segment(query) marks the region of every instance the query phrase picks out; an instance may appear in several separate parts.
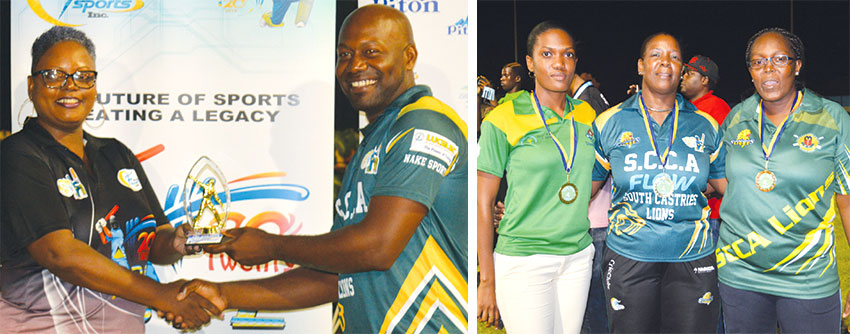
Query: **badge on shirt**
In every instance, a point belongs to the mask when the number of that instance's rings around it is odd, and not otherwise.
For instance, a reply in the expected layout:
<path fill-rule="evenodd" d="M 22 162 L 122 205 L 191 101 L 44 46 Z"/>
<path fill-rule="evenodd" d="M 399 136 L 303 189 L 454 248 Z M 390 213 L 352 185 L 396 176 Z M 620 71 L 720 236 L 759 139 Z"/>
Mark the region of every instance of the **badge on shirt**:
<path fill-rule="evenodd" d="M 636 144 L 640 142 L 639 137 L 634 137 L 633 133 L 629 131 L 626 131 L 621 134 L 619 144 L 618 142 L 617 147 L 626 146 L 630 147 L 631 149 L 631 146 Z"/>
<path fill-rule="evenodd" d="M 60 194 L 66 197 L 73 197 L 78 200 L 87 198 L 88 196 L 87 192 L 74 169 L 71 167 L 68 174 L 66 174 L 64 178 L 60 178 L 56 180 L 58 191 L 59 189 Z"/>
<path fill-rule="evenodd" d="M 380 154 L 379 156 L 380 150 L 380 145 L 365 154 L 361 162 L 360 169 L 363 169 L 365 174 L 377 174 L 379 164 Z"/>
<path fill-rule="evenodd" d="M 447 165 L 451 165 L 453 162 L 459 151 L 459 146 L 449 139 L 437 133 L 428 130 L 416 129 L 413 134 L 413 139 L 411 143 L 410 150 L 425 153 L 435 157 L 441 160 Z"/>
<path fill-rule="evenodd" d="M 793 146 L 797 146 L 801 150 L 808 153 L 821 148 L 819 144 L 823 137 L 818 137 L 813 134 L 809 133 L 801 136 L 794 135 L 797 139 Z"/>
<path fill-rule="evenodd" d="M 702 153 L 704 150 L 704 133 L 700 135 L 702 136 L 696 136 L 696 135 L 688 137 L 683 137 L 682 140 L 688 147 L 692 148 L 697 152 Z"/>
<path fill-rule="evenodd" d="M 754 141 L 751 137 L 751 131 L 748 129 L 744 129 L 737 134 L 736 139 L 731 141 L 730 144 L 733 145 L 743 147 L 753 143 Z"/>
<path fill-rule="evenodd" d="M 140 182 L 134 169 L 126 168 L 128 169 L 123 169 L 119 170 L 117 174 L 117 178 L 120 184 L 136 192 L 137 192 L 143 188 Z"/>

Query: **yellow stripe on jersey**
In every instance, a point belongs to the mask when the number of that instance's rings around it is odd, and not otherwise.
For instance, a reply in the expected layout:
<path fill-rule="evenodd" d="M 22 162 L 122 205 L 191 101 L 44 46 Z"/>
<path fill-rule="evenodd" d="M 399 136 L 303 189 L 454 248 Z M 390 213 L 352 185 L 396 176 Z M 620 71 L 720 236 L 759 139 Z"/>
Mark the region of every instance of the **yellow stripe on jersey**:
<path fill-rule="evenodd" d="M 683 252 L 678 258 L 681 258 L 692 250 L 701 233 L 703 241 L 699 249 L 698 253 L 701 252 L 707 238 L 707 232 L 709 228 L 709 224 L 705 223 L 709 215 L 710 208 L 711 207 L 707 206 L 702 209 L 702 216 L 700 220 L 694 221 L 695 225 L 693 234 L 687 246 Z"/>
<path fill-rule="evenodd" d="M 425 96 L 414 102 L 404 107 L 398 114 L 397 119 L 409 112 L 414 110 L 425 109 L 433 111 L 446 116 L 462 131 L 464 138 L 468 138 L 466 123 L 462 120 L 452 108 L 433 97 L 429 96 Z"/>
<path fill-rule="evenodd" d="M 600 152 L 595 152 L 596 161 L 600 163 L 607 171 L 610 171 L 611 169 L 610 164 L 607 159 L 598 153 Z"/>
<path fill-rule="evenodd" d="M 622 110 L 621 105 L 623 104 L 621 103 L 608 109 L 596 117 L 595 122 L 597 129 L 601 132 L 608 120 L 614 115 Z"/>
<path fill-rule="evenodd" d="M 406 332 L 407 334 L 420 333 L 424 327 L 437 309 L 440 308 L 454 316 L 449 318 L 454 321 L 461 321 L 454 324 L 459 328 L 463 329 L 467 328 L 467 322 L 461 311 L 442 286 L 439 281 L 435 281 L 432 285 L 425 297 L 410 326 Z M 442 325 L 440 330 L 446 330 Z"/>
<path fill-rule="evenodd" d="M 385 151 L 385 153 L 388 153 L 391 148 L 402 138 L 407 134 L 415 128 L 411 128 L 393 138 L 388 145 Z"/>
<path fill-rule="evenodd" d="M 840 176 L 838 182 L 840 188 L 841 194 L 846 195 L 848 194 L 847 188 L 845 186 L 846 183 L 850 187 L 850 175 L 848 175 L 848 172 L 841 159 L 837 159 L 841 167 L 843 179 L 844 180 L 842 183 Z M 845 154 L 850 158 L 850 150 L 845 144 L 844 146 L 845 150 Z"/>
<path fill-rule="evenodd" d="M 489 122 L 504 133 L 509 144 L 513 147 L 523 137 L 530 132 L 544 127 L 539 114 L 534 113 L 525 115 L 516 114 L 514 107 L 515 99 L 506 103 L 501 104 L 491 111 L 487 115 L 482 122 Z M 573 111 L 565 115 L 565 119 L 569 119 L 571 113 L 574 115 L 576 122 L 590 126 L 596 117 L 596 113 L 588 103 L 579 103 L 574 106 Z M 558 123 L 558 117 L 551 117 L 546 120 L 546 124 Z M 532 99 L 531 105 L 533 111 L 535 104 L 530 94 L 528 99 Z"/>
<path fill-rule="evenodd" d="M 807 251 L 814 246 L 814 243 L 819 241 L 819 237 L 821 233 L 828 232 L 832 227 L 832 222 L 836 216 L 836 209 L 834 201 L 830 200 L 830 207 L 824 215 L 824 220 L 814 229 L 809 232 L 804 239 L 804 241 L 793 250 L 790 254 L 770 268 L 764 271 L 765 272 L 771 271 L 783 265 L 783 269 L 797 260 L 804 255 L 804 251 Z M 808 261 L 805 262 L 795 274 L 798 274 L 805 266 Z M 827 266 L 827 269 L 832 262 L 832 258 Z"/>
<path fill-rule="evenodd" d="M 467 292 L 468 286 L 467 282 L 434 239 L 429 236 L 421 252 L 404 281 L 396 297 L 388 311 L 381 326 L 380 333 L 391 333 L 411 307 L 418 297 L 425 293 L 425 300 L 439 300 L 449 311 L 446 316 L 456 323 L 464 324 L 461 330 L 465 332 L 467 320 L 461 311 L 463 307 L 454 303 L 448 296 L 452 296 L 465 305 L 468 301 Z M 442 295 L 432 287 L 428 292 L 422 292 L 432 279 L 442 290 Z"/>

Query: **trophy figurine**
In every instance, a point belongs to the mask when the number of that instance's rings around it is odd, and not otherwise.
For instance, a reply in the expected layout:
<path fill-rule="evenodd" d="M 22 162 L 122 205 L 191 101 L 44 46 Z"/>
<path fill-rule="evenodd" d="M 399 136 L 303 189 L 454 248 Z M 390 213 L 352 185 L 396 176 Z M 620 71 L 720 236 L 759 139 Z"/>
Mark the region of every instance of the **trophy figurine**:
<path fill-rule="evenodd" d="M 216 164 L 208 157 L 202 156 L 195 162 L 185 180 L 183 195 L 183 205 L 186 216 L 186 223 L 191 223 L 194 232 L 188 238 L 186 244 L 191 245 L 217 244 L 223 241 L 224 236 L 221 232 L 228 217 L 230 205 L 230 191 L 223 174 Z M 224 201 L 219 195 L 224 194 Z"/>

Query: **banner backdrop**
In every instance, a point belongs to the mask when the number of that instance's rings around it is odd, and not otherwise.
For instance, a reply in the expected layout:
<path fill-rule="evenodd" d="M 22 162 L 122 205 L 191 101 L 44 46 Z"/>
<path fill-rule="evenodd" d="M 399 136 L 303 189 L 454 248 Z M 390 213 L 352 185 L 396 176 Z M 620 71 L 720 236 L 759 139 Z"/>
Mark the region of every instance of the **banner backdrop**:
<path fill-rule="evenodd" d="M 407 16 L 411 23 L 418 52 L 418 58 L 414 69 L 416 83 L 428 85 L 432 89 L 433 95 L 451 107 L 468 123 L 467 115 L 468 105 L 467 55 L 468 1 L 448 0 L 358 0 L 359 7 L 370 4 L 380 4 L 389 6 L 399 10 Z M 361 122 L 366 119 L 361 117 Z"/>
<path fill-rule="evenodd" d="M 333 111 L 335 36 L 335 3 L 331 1 L 252 0 L 190 1 L 94 0 L 14 0 L 11 5 L 11 65 L 13 131 L 19 130 L 32 108 L 27 101 L 26 79 L 31 67 L 30 48 L 35 38 L 53 25 L 73 26 L 85 32 L 95 42 L 99 100 L 83 128 L 96 136 L 117 138 L 137 154 L 172 225 L 185 222 L 181 190 L 190 167 L 203 154 L 213 159 L 229 181 L 232 201 L 227 227 L 252 226 L 277 234 L 316 234 L 328 231 L 332 223 Z M 331 311 L 329 305 L 293 312 L 231 312 L 202 330 L 209 333 L 238 332 L 246 328 L 265 328 L 268 333 L 330 333 Z M 282 261 L 251 267 L 239 265 L 226 256 L 204 254 L 188 257 L 172 266 L 156 266 L 156 273 L 146 273 L 162 282 L 195 277 L 216 281 L 269 277 L 293 268 Z M 148 323 L 148 329 L 155 333 L 176 331 L 154 315 Z"/>

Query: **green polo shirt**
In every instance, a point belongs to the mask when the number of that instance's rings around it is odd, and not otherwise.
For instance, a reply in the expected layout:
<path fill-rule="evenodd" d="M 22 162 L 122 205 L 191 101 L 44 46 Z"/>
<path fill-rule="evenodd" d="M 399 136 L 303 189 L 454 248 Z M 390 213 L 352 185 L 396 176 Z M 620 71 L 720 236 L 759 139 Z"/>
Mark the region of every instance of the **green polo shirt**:
<path fill-rule="evenodd" d="M 570 155 L 570 146 L 573 140 L 571 120 L 575 117 L 576 133 L 576 152 L 569 179 L 578 189 L 578 197 L 572 204 L 565 204 L 560 201 L 557 191 L 568 181 L 559 151 L 543 124 L 542 118 L 536 111 L 532 95 L 524 90 L 517 98 L 497 107 L 483 120 L 479 142 L 480 151 L 477 163 L 477 170 L 501 177 L 506 172 L 508 187 L 505 203 L 506 211 L 498 229 L 499 237 L 495 251 L 503 255 L 522 256 L 538 254 L 571 255 L 587 247 L 593 241 L 588 233 L 589 221 L 587 217 L 591 186 L 591 175 L 594 162 L 594 138 L 592 127 L 595 113 L 588 103 L 567 97 L 571 112 L 566 112 L 563 118 L 544 106 L 543 112 L 552 133 L 563 145 L 566 157 Z"/>
<path fill-rule="evenodd" d="M 832 200 L 834 193 L 847 194 L 850 189 L 850 117 L 842 107 L 817 95 L 809 90 L 804 90 L 802 99 L 785 128 L 770 157 L 769 169 L 777 177 L 775 188 L 768 192 L 760 191 L 755 184 L 755 176 L 764 169 L 765 162 L 759 137 L 758 106 L 761 98 L 756 94 L 733 108 L 721 128 L 725 145 L 728 186 L 720 210 L 725 223 L 721 225 L 718 247 L 716 251 L 719 279 L 723 283 L 736 288 L 792 298 L 811 299 L 827 297 L 839 290 L 839 283 L 836 264 L 833 224 L 839 213 Z M 764 140 L 768 146 L 778 128 L 767 119 Z"/>
<path fill-rule="evenodd" d="M 498 100 L 498 104 L 503 104 L 510 101 L 515 99 L 520 96 L 524 94 L 528 94 L 528 92 L 524 90 L 521 90 L 516 92 L 510 93 L 506 93 L 506 95 Z"/>

